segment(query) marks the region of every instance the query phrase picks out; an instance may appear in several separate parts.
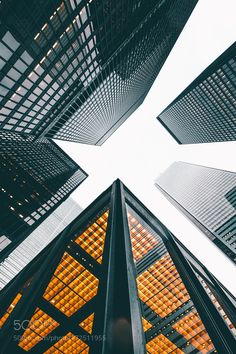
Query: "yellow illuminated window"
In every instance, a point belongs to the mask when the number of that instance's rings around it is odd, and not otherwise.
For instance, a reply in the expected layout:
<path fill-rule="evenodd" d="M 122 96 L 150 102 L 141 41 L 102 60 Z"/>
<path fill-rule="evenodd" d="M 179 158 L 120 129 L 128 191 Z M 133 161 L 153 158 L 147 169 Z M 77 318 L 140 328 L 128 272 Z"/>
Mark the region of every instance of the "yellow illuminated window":
<path fill-rule="evenodd" d="M 11 313 L 14 309 L 16 305 L 20 299 L 22 295 L 19 293 L 18 293 L 8 308 L 5 314 L 4 314 L 0 320 L 0 328 L 2 327 Z"/>
<path fill-rule="evenodd" d="M 146 348 L 148 353 L 153 354 L 159 354 L 157 353 L 164 354 L 172 353 L 175 354 L 184 354 L 184 352 L 182 350 L 178 349 L 176 345 L 173 343 L 166 337 L 162 334 L 160 334 L 146 344 Z"/>
<path fill-rule="evenodd" d="M 189 296 L 185 287 L 181 280 L 177 271 L 168 253 L 152 265 L 146 270 L 138 276 L 137 281 L 138 290 L 140 299 L 144 302 L 154 311 L 161 317 L 165 317 L 175 310 L 185 302 L 189 300 Z"/>
<path fill-rule="evenodd" d="M 142 318 L 142 323 L 144 332 L 145 332 L 152 327 L 152 324 L 144 318 Z"/>
<path fill-rule="evenodd" d="M 35 313 L 31 319 L 18 345 L 23 349 L 26 351 L 30 350 L 33 347 L 59 325 L 56 321 L 47 314 L 41 310 L 37 308 Z"/>
<path fill-rule="evenodd" d="M 156 236 L 148 231 L 136 218 L 129 213 L 128 214 L 128 218 L 130 233 L 132 249 L 134 260 L 137 262 L 159 243 Z"/>
<path fill-rule="evenodd" d="M 84 330 L 91 334 L 92 332 L 93 323 L 94 319 L 94 313 L 93 313 L 79 324 Z"/>
<path fill-rule="evenodd" d="M 204 326 L 197 312 L 193 311 L 173 325 L 173 328 L 177 331 L 188 340 L 189 343 L 198 349 L 200 353 L 205 354 L 214 349 L 214 347 L 209 336 L 208 335 Z"/>
<path fill-rule="evenodd" d="M 99 263 L 102 263 L 102 257 L 105 239 L 108 216 L 108 211 L 106 211 L 103 215 L 98 218 L 89 228 L 76 238 L 75 242 L 82 248 Z"/>
<path fill-rule="evenodd" d="M 97 278 L 86 269 L 82 265 L 66 252 L 65 252 L 60 263 L 55 271 L 54 275 L 51 280 L 44 294 L 44 298 L 56 307 L 62 312 L 68 316 L 70 316 L 80 309 L 86 303 L 90 300 L 97 294 L 98 284 L 99 282 Z"/>
<path fill-rule="evenodd" d="M 51 354 L 55 353 L 57 354 L 61 353 L 66 354 L 77 354 L 81 353 L 82 354 L 89 353 L 89 346 L 80 339 L 74 335 L 70 332 L 69 332 L 50 348 L 43 354 Z"/>

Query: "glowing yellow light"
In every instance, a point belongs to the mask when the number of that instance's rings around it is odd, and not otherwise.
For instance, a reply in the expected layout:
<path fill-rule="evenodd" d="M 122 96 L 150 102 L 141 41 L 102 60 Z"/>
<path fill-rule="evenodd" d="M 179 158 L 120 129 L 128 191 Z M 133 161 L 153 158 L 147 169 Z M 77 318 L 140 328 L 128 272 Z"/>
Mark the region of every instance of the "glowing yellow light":
<path fill-rule="evenodd" d="M 173 325 L 174 330 L 175 329 L 183 336 L 187 339 L 189 343 L 198 349 L 200 353 L 205 354 L 209 352 L 214 349 L 214 347 L 199 316 L 197 312 L 195 311 L 190 313 Z"/>
<path fill-rule="evenodd" d="M 18 345 L 23 349 L 27 351 L 29 350 L 45 337 L 53 330 L 60 325 L 59 324 L 58 322 L 57 322 L 51 317 L 46 313 L 39 309 L 36 309 L 35 313 L 29 322 L 28 326 L 23 335 Z"/>
<path fill-rule="evenodd" d="M 2 327 L 9 316 L 14 309 L 16 305 L 19 301 L 22 295 L 19 293 L 18 293 L 10 305 L 5 313 L 0 319 L 0 328 L 2 328 Z"/>
<path fill-rule="evenodd" d="M 80 339 L 74 335 L 70 332 L 69 332 L 62 338 L 44 353 L 45 354 L 51 354 L 56 353 L 54 354 L 63 353 L 67 354 L 74 353 L 84 353 L 82 354 L 88 353 L 90 347 L 86 344 Z"/>
<path fill-rule="evenodd" d="M 140 299 L 144 302 L 155 312 L 161 317 L 165 317 L 176 309 L 189 299 L 189 296 L 185 287 L 181 280 L 175 267 L 169 255 L 165 254 L 162 258 L 157 261 L 141 274 L 138 276 L 137 281 L 139 295 Z"/>
<path fill-rule="evenodd" d="M 98 284 L 98 279 L 71 256 L 65 252 L 60 263 L 55 271 L 53 276 L 44 294 L 44 298 L 52 303 L 58 309 L 69 317 L 81 308 L 97 294 Z"/>
<path fill-rule="evenodd" d="M 142 226 L 140 222 L 129 213 L 128 216 L 129 226 L 130 232 L 132 235 L 131 239 L 133 256 L 135 261 L 137 262 L 138 261 L 146 254 L 158 244 L 158 240 L 157 239 L 154 235 L 150 233 Z"/>
<path fill-rule="evenodd" d="M 144 331 L 145 332 L 152 327 L 152 324 L 149 322 L 144 318 L 142 318 L 142 323 Z"/>
<path fill-rule="evenodd" d="M 99 263 L 101 263 L 106 233 L 107 222 L 108 216 L 108 212 L 106 211 L 103 215 L 98 218 L 91 226 L 80 235 L 76 238 L 75 242 L 89 254 Z"/>
<path fill-rule="evenodd" d="M 79 325 L 85 330 L 89 333 L 92 334 L 92 330 L 94 318 L 94 313 L 92 314 L 81 322 Z"/>
<path fill-rule="evenodd" d="M 162 334 L 160 334 L 146 344 L 146 348 L 148 353 L 152 354 L 163 353 L 168 353 L 183 354 L 185 353 L 181 350 L 173 343 L 166 337 Z"/>

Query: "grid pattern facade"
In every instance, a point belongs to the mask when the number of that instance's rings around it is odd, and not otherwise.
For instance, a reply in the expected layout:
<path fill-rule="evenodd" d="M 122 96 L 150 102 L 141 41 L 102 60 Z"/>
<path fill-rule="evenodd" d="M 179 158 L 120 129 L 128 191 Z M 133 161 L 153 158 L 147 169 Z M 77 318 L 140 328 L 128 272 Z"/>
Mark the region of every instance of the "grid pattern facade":
<path fill-rule="evenodd" d="M 60 263 L 57 268 L 43 296 L 48 301 L 52 304 L 68 317 L 72 315 L 86 304 L 90 300 L 96 295 L 98 286 L 98 279 L 88 270 L 85 267 L 66 252 L 65 252 Z"/>
<path fill-rule="evenodd" d="M 68 241 L 66 248 L 57 266 L 42 295 L 37 302 L 37 306 L 33 315 L 25 327 L 19 341 L 18 346 L 26 352 L 33 350 L 43 353 L 89 353 L 90 346 L 88 341 L 93 329 L 94 313 L 96 302 L 93 301 L 97 294 L 100 276 L 97 275 L 102 266 L 97 261 L 91 262 L 93 258 L 89 249 L 85 249 L 76 243 L 77 234 L 72 239 Z M 107 206 L 93 217 L 86 228 L 79 231 L 79 234 L 83 235 L 91 231 L 91 227 L 96 224 L 104 228 L 105 234 L 100 236 L 102 241 L 106 235 L 106 229 L 108 213 L 108 206 Z M 3 327 L 7 319 L 14 310 L 24 291 L 24 286 L 22 292 L 17 294 L 7 310 L 0 319 L 0 327 Z M 89 235 L 97 240 L 97 234 L 95 229 L 94 234 Z"/>
<path fill-rule="evenodd" d="M 53 137 L 59 139 L 99 145 L 141 104 L 198 0 L 181 0 L 174 2 L 167 0 L 151 1 L 139 0 L 89 0 L 41 1 L 27 1 L 21 5 L 15 0 L 9 2 L 0 4 L 2 24 L 0 34 L 0 105 L 0 129 L 33 135 Z"/>
<path fill-rule="evenodd" d="M 223 250 L 232 260 L 236 261 L 236 210 L 232 201 L 235 193 L 236 179 L 236 173 L 232 172 L 179 162 L 175 162 L 156 180 L 156 185 L 169 199 L 175 203 L 175 205 L 195 222 L 207 236 Z"/>
<path fill-rule="evenodd" d="M 36 226 L 44 219 L 58 206 L 66 199 L 69 195 L 87 176 L 83 170 L 71 159 L 54 143 L 44 138 L 34 141 L 30 138 L 26 139 L 22 135 L 2 131 L 0 134 L 0 143 L 1 151 L 0 155 L 1 173 L 1 177 L 0 192 L 1 196 L 0 217 L 0 236 L 4 236 L 8 238 L 12 241 L 16 241 L 24 233 L 25 236 L 32 231 L 32 227 Z"/>
<path fill-rule="evenodd" d="M 182 144 L 203 143 L 226 141 L 236 140 L 236 43 L 235 43 L 227 50 L 213 63 L 192 83 L 159 115 L 158 119 L 177 141 Z"/>
<path fill-rule="evenodd" d="M 107 211 L 83 233 L 76 238 L 75 242 L 88 253 L 89 253 L 91 257 L 95 259 L 98 263 L 102 264 L 102 258 L 104 247 L 106 232 L 108 215 L 108 211 Z"/>
<path fill-rule="evenodd" d="M 157 240 L 157 244 L 154 253 L 152 248 L 146 252 L 141 250 L 141 257 L 136 263 L 137 275 L 137 283 L 138 293 L 141 304 L 143 320 L 143 329 L 145 333 L 146 345 L 147 353 L 166 353 L 201 353 L 206 354 L 211 353 L 215 353 L 216 351 L 201 319 L 179 274 L 172 259 L 159 235 L 148 226 L 136 212 L 128 205 L 129 225 L 133 256 L 135 261 L 136 255 L 136 246 L 132 240 L 134 237 L 132 231 L 135 227 L 139 233 L 135 237 L 138 242 L 139 235 L 149 229 L 151 232 L 153 240 Z M 149 249 L 150 241 L 150 237 L 144 238 L 143 244 Z"/>
<path fill-rule="evenodd" d="M 116 189 L 121 181 L 116 181 L 114 185 L 104 192 L 60 237 L 45 258 L 45 252 L 37 259 L 37 263 L 31 264 L 18 282 L 5 292 L 3 298 L 3 305 L 0 309 L 0 335 L 3 350 L 9 349 L 13 352 L 58 353 L 88 353 L 115 352 L 120 343 L 116 341 L 112 347 L 109 338 L 119 336 L 119 341 L 128 336 L 129 328 L 122 324 L 121 333 L 116 326 L 114 331 L 109 327 L 117 319 L 129 318 L 134 332 L 138 332 L 141 339 L 139 346 L 140 353 L 171 353 L 206 354 L 229 352 L 221 349 L 219 341 L 225 342 L 227 337 L 227 348 L 235 348 L 235 325 L 234 306 L 235 300 L 229 292 L 221 287 L 217 280 L 212 282 L 213 276 L 209 273 L 210 278 L 205 278 L 206 270 L 195 258 L 175 240 L 174 236 L 126 189 Z M 23 317 L 26 327 L 17 330 L 18 338 L 9 329 L 14 320 Z M 109 303 L 107 305 L 108 296 L 115 304 L 115 316 L 110 316 L 113 311 Z M 119 353 L 137 353 L 136 347 L 131 352 L 130 345 L 128 350 L 119 349 Z M 128 261 L 122 270 L 122 251 Z M 125 291 L 123 279 L 129 290 L 127 298 L 122 296 Z M 136 305 L 136 312 L 129 317 L 130 307 Z M 218 329 L 215 334 L 212 330 L 214 326 Z M 138 340 L 134 333 L 132 341 Z M 26 310 L 21 317 L 22 307 Z M 116 278 L 116 271 L 122 277 Z M 99 226 L 104 232 L 97 231 Z M 97 261 L 103 256 L 102 263 Z M 117 310 L 120 305 L 121 315 Z M 224 289 L 225 297 L 220 291 Z M 224 338 L 222 330 L 226 330 Z M 42 268 L 37 266 L 42 262 Z M 131 273 L 132 277 L 126 278 Z"/>
<path fill-rule="evenodd" d="M 79 324 L 82 328 L 90 334 L 92 334 L 93 325 L 94 317 L 94 313 L 90 315 Z"/>

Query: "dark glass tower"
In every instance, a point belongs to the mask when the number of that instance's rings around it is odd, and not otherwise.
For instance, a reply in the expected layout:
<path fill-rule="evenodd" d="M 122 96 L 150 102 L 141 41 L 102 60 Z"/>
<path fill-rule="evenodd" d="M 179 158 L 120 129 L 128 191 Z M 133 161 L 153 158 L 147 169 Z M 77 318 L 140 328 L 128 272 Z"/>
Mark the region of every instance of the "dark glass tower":
<path fill-rule="evenodd" d="M 85 210 L 32 264 L 1 293 L 0 337 L 2 353 L 42 353 L 143 354 L 172 353 L 207 354 L 216 353 L 233 354 L 235 347 L 235 299 L 175 238 L 120 182 L 116 182 Z"/>
<path fill-rule="evenodd" d="M 184 144 L 205 143 L 227 141 L 236 141 L 236 46 L 236 42 L 230 47 L 208 67 L 162 112 L 159 115 L 158 120 L 168 131 L 179 144 Z"/>
<path fill-rule="evenodd" d="M 0 88 L 1 114 L 0 129 L 16 132 L 28 135 L 41 136 L 84 143 L 101 145 L 130 115 L 143 101 L 196 4 L 198 0 L 148 0 L 67 0 L 61 1 L 37 0 L 26 0 L 22 2 L 11 0 L 0 3 L 1 30 L 0 35 Z"/>
<path fill-rule="evenodd" d="M 0 188 L 1 201 L 0 208 L 0 230 L 1 250 L 11 241 L 11 244 L 7 247 L 13 247 L 20 242 L 52 212 L 56 207 L 60 205 L 87 176 L 85 172 L 67 155 L 53 142 L 44 138 L 34 141 L 31 137 L 25 138 L 17 133 L 7 133 L 3 131 L 0 134 L 0 162 L 1 166 L 0 173 L 1 177 Z"/>
<path fill-rule="evenodd" d="M 160 191 L 182 212 L 209 238 L 232 260 L 236 263 L 236 207 L 235 203 L 236 199 L 236 173 L 182 162 L 175 162 L 156 180 L 155 184 Z"/>

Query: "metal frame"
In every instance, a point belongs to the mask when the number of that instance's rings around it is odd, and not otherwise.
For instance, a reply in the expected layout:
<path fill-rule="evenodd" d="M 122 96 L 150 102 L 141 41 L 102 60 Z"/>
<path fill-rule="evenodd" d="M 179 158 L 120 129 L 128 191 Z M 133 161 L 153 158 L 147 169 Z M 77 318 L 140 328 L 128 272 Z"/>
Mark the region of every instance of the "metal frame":
<path fill-rule="evenodd" d="M 200 283 L 193 269 L 196 260 L 177 240 L 161 222 L 145 208 L 143 204 L 123 185 L 121 181 L 117 181 L 99 197 L 73 222 L 59 235 L 55 241 L 45 252 L 43 263 L 31 282 L 25 290 L 21 299 L 1 330 L 2 353 L 10 352 L 19 353 L 26 352 L 19 347 L 14 339 L 15 334 L 20 335 L 19 331 L 14 330 L 14 319 L 21 320 L 30 319 L 37 305 L 56 320 L 61 325 L 49 334 L 55 334 L 63 335 L 70 330 L 74 333 L 87 336 L 86 342 L 90 345 L 90 353 L 95 354 L 142 354 L 146 353 L 145 343 L 148 337 L 144 335 L 142 327 L 142 312 L 136 284 L 137 271 L 133 259 L 127 214 L 127 204 L 161 237 L 200 316 L 218 353 L 233 354 L 236 342 L 229 329 Z M 91 224 L 91 219 L 109 203 L 109 213 L 102 264 L 91 270 L 99 279 L 99 285 L 97 295 L 73 315 L 68 318 L 51 304 L 41 297 L 67 246 L 72 244 L 71 240 Z M 207 275 L 214 284 L 214 288 L 229 312 L 233 313 L 234 306 L 220 285 L 208 271 Z M 95 316 L 93 326 L 93 334 L 90 335 L 77 325 L 95 310 Z M 41 340 L 29 353 L 42 353 L 55 343 Z M 20 282 L 19 277 L 15 285 L 11 283 L 11 288 L 5 292 L 5 296 L 12 292 L 16 293 Z M 120 322 L 125 329 L 126 341 L 117 340 L 117 334 L 121 338 Z M 80 248 L 69 251 L 74 258 L 79 253 L 78 257 L 88 257 L 84 252 L 76 252 Z M 101 340 L 94 341 L 93 335 L 102 335 Z M 89 261 L 96 263 L 90 256 Z M 35 273 L 35 269 L 31 264 L 31 268 Z M 183 250 L 188 254 L 187 259 Z M 200 265 L 197 271 L 201 272 Z M 207 272 L 204 268 L 202 273 Z M 181 342 L 185 341 L 183 336 Z"/>

